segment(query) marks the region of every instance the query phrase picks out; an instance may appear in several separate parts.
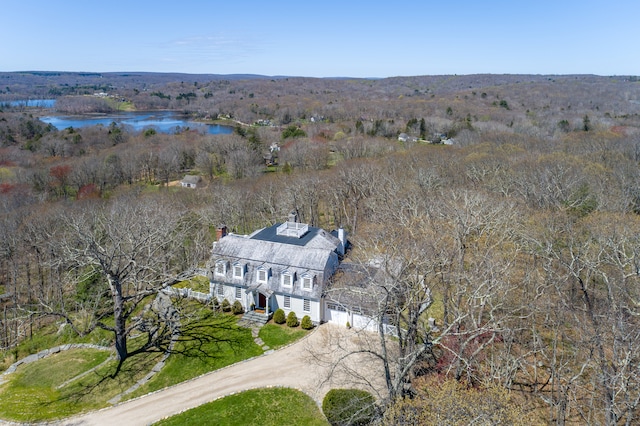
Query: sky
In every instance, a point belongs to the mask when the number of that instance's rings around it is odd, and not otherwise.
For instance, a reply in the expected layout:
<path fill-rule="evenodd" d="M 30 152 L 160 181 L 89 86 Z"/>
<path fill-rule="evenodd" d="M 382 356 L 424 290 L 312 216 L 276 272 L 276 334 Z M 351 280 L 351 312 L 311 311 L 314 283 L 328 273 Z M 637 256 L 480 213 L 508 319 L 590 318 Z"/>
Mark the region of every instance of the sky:
<path fill-rule="evenodd" d="M 0 7 L 0 71 L 169 72 L 204 74 L 250 74 L 319 77 L 378 77 L 482 73 L 503 74 L 565 74 L 640 75 L 640 0 L 510 0 L 414 0 L 361 1 L 357 0 L 296 1 L 200 0 L 165 1 L 131 0 L 88 1 L 66 0 L 4 0 Z"/>

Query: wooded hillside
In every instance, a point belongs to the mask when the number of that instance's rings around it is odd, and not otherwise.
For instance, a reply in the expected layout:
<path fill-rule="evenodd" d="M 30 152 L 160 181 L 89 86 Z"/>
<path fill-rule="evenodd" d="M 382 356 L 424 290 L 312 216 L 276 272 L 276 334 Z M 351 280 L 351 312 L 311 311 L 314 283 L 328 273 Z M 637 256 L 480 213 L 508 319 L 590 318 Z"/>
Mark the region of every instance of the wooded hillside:
<path fill-rule="evenodd" d="M 640 84 L 632 77 L 495 75 L 402 77 L 376 80 L 206 76 L 26 74 L 1 73 L 0 102 L 37 97 L 57 99 L 58 113 L 117 110 L 122 102 L 137 110 L 171 109 L 208 122 L 217 120 L 237 128 L 232 135 L 208 135 L 183 128 L 178 134 L 132 133 L 117 125 L 58 130 L 39 121 L 40 109 L 4 107 L 0 113 L 0 292 L 1 296 L 0 345 L 5 351 L 5 366 L 11 362 L 10 349 L 28 334 L 33 325 L 104 315 L 104 301 L 110 297 L 107 282 L 98 276 L 95 261 L 82 263 L 77 256 L 90 235 L 97 245 L 114 243 L 114 229 L 153 234 L 143 223 L 153 224 L 167 240 L 153 247 L 163 261 L 145 270 L 145 280 L 159 281 L 205 262 L 218 225 L 224 223 L 234 232 L 245 233 L 283 220 L 295 209 L 303 222 L 331 229 L 342 225 L 350 234 L 354 259 L 388 255 L 428 285 L 435 303 L 429 313 L 448 334 L 408 375 L 410 383 L 422 375 L 452 379 L 474 388 L 507 390 L 542 423 L 636 424 L 640 392 Z M 195 190 L 173 186 L 186 174 L 202 175 L 204 186 Z M 414 410 L 391 401 L 394 416 Z M 107 104 L 92 95 L 98 90 L 114 96 Z M 402 132 L 411 137 L 402 142 L 397 139 Z"/>

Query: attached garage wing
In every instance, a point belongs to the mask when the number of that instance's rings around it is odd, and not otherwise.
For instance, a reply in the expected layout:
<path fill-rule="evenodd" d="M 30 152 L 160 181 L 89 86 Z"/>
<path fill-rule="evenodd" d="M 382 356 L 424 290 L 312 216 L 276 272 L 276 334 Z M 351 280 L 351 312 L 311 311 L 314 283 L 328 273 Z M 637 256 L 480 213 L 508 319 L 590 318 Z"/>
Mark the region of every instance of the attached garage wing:
<path fill-rule="evenodd" d="M 324 318 L 325 322 L 327 322 L 344 326 L 349 322 L 349 314 L 346 309 L 342 306 L 338 304 L 334 303 L 327 303 L 325 306 L 325 313 Z"/>

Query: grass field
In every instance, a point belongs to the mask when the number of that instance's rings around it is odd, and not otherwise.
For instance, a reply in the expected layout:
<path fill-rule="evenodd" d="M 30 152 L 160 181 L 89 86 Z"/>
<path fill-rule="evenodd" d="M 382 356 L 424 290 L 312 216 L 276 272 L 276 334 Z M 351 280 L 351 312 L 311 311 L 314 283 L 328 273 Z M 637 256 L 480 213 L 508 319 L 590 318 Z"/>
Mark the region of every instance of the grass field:
<path fill-rule="evenodd" d="M 206 334 L 213 340 L 203 343 L 198 340 L 181 342 L 176 348 L 177 353 L 170 356 L 162 370 L 144 386 L 126 397 L 132 398 L 170 386 L 243 360 L 263 354 L 262 349 L 254 342 L 249 329 L 237 326 L 237 318 L 230 315 L 225 315 L 221 317 L 214 317 L 208 320 L 210 327 Z"/>
<path fill-rule="evenodd" d="M 308 331 L 303 330 L 299 327 L 293 328 L 288 327 L 285 325 L 280 325 L 272 323 L 268 323 L 259 330 L 259 337 L 264 341 L 266 345 L 273 349 L 277 349 L 292 343 L 300 339 L 308 334 Z"/>
<path fill-rule="evenodd" d="M 120 373 L 114 378 L 110 377 L 116 367 L 116 360 L 106 361 L 111 352 L 92 349 L 75 349 L 58 353 L 32 363 L 20 366 L 16 372 L 6 376 L 7 382 L 0 386 L 0 419 L 26 422 L 49 421 L 108 406 L 110 399 L 128 389 L 149 372 L 161 357 L 162 353 L 147 353 L 134 356 L 125 362 Z M 210 310 L 203 310 L 201 317 L 195 317 L 185 328 L 185 336 L 192 335 L 175 345 L 176 352 L 168 358 L 163 369 L 147 383 L 123 398 L 129 399 L 170 386 L 246 359 L 261 355 L 263 351 L 254 341 L 250 330 L 237 325 L 238 317 L 231 315 L 210 315 Z M 68 333 L 55 333 L 56 327 L 49 327 L 34 335 L 32 339 L 23 343 L 17 352 L 20 358 L 43 349 L 65 343 L 89 342 L 98 343 L 108 337 L 100 332 L 91 338 L 75 339 Z M 269 347 L 274 348 L 285 346 L 305 336 L 309 332 L 299 329 L 267 323 L 260 332 L 260 336 Z M 78 379 L 80 374 L 97 366 L 96 370 Z M 16 356 L 12 353 L 4 355 L 8 361 Z M 133 338 L 130 343 L 131 348 L 135 347 L 137 340 Z"/>
<path fill-rule="evenodd" d="M 251 390 L 228 396 L 161 421 L 155 424 L 159 426 L 194 426 L 205 425 L 232 426 L 244 426 L 253 424 L 263 426 L 300 425 L 311 426 L 325 426 L 329 424 L 314 401 L 308 396 L 301 392 L 290 388 L 269 388 Z"/>
<path fill-rule="evenodd" d="M 61 388 L 57 386 L 75 377 L 81 373 L 104 362 L 110 354 L 104 351 L 80 349 L 63 352 L 20 368 L 17 372 L 12 374 L 8 383 L 0 387 L 0 418 L 20 421 L 38 421 L 68 416 L 77 413 L 79 405 L 88 408 L 97 408 L 103 406 L 105 401 L 101 401 L 93 395 L 90 387 L 83 389 L 81 384 L 88 384 L 98 376 L 88 377 L 83 380 L 79 380 Z"/>

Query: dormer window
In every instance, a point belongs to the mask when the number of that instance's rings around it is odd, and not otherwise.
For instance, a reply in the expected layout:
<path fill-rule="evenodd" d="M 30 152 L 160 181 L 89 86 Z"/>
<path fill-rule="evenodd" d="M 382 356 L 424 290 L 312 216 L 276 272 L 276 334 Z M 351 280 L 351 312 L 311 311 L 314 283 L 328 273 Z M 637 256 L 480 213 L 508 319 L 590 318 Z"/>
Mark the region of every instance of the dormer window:
<path fill-rule="evenodd" d="M 287 271 L 286 271 L 282 273 L 282 285 L 286 287 L 291 287 L 293 284 L 293 275 L 291 272 Z"/>
<path fill-rule="evenodd" d="M 222 276 L 226 275 L 226 270 L 227 266 L 226 262 L 222 261 L 218 261 L 215 265 L 215 274 L 218 275 Z"/>
<path fill-rule="evenodd" d="M 312 290 L 313 286 L 313 277 L 309 275 L 304 275 L 302 278 L 302 288 L 305 290 Z"/>
<path fill-rule="evenodd" d="M 240 264 L 234 264 L 233 267 L 233 278 L 238 279 L 242 279 L 244 275 L 244 265 Z"/>
<path fill-rule="evenodd" d="M 268 281 L 269 272 L 268 269 L 264 268 L 259 268 L 257 271 L 257 276 L 256 278 L 257 282 L 262 283 L 267 283 Z"/>

